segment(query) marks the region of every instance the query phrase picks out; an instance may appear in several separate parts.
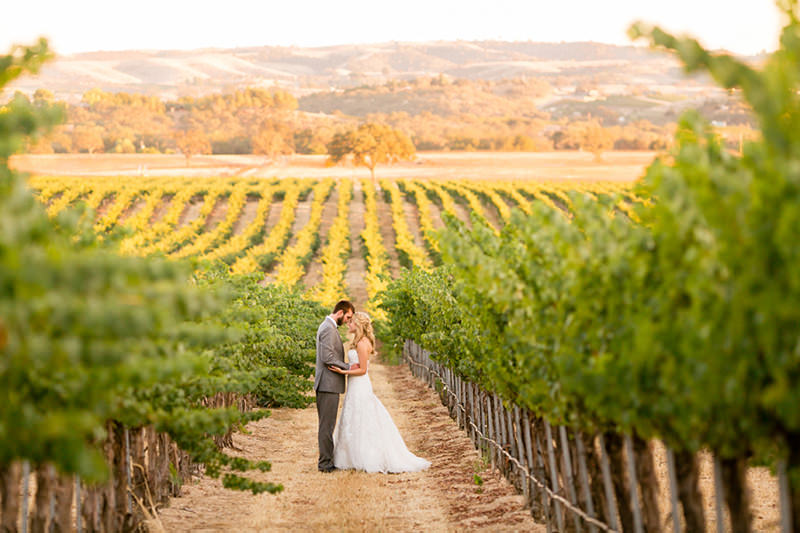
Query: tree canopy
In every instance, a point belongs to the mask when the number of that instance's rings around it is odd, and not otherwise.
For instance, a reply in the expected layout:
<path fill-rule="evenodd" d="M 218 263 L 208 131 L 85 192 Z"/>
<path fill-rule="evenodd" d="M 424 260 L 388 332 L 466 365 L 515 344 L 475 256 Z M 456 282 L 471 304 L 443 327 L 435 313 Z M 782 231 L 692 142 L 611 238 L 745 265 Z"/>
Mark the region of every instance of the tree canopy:
<path fill-rule="evenodd" d="M 405 133 L 384 124 L 367 122 L 361 125 L 355 130 L 335 134 L 332 140 L 328 145 L 329 164 L 336 164 L 344 160 L 348 155 L 352 155 L 352 160 L 355 165 L 369 168 L 373 181 L 375 178 L 375 167 L 382 163 L 393 163 L 403 160 L 413 160 L 416 154 L 414 145 Z"/>

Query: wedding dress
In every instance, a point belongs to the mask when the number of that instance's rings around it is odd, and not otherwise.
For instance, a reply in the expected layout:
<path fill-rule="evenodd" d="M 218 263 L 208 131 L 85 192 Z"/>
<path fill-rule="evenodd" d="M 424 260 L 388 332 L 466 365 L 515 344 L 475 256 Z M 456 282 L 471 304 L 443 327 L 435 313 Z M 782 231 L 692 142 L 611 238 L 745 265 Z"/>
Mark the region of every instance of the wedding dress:
<path fill-rule="evenodd" d="M 368 373 L 360 376 L 349 376 L 346 393 L 334 436 L 334 465 L 339 469 L 355 469 L 370 472 L 396 473 L 421 471 L 429 467 L 430 462 L 411 453 L 407 448 L 390 415 L 378 398 L 374 394 Z M 358 362 L 357 350 L 351 349 L 348 353 L 349 362 L 353 364 Z"/>

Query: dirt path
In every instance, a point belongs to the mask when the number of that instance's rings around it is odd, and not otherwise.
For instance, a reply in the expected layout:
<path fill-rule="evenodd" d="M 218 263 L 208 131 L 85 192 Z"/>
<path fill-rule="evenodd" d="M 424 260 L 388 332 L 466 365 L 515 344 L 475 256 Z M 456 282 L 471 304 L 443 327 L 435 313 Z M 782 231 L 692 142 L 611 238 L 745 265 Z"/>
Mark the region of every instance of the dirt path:
<path fill-rule="evenodd" d="M 345 283 L 348 290 L 348 296 L 358 309 L 363 309 L 366 304 L 368 297 L 365 278 L 367 266 L 365 261 L 362 240 L 360 236 L 365 228 L 365 209 L 363 193 L 360 180 L 354 180 L 353 187 L 353 194 L 349 209 L 349 225 L 351 253 L 348 259 L 345 277 Z"/>
<path fill-rule="evenodd" d="M 435 230 L 439 230 L 445 227 L 445 225 L 442 219 L 442 211 L 438 204 L 434 202 L 430 202 L 429 205 L 432 223 Z"/>
<path fill-rule="evenodd" d="M 172 201 L 174 197 L 174 194 L 164 194 L 153 212 L 150 219 L 150 224 L 152 225 L 158 223 L 166 214 L 171 205 Z"/>
<path fill-rule="evenodd" d="M 204 203 L 204 195 L 196 195 L 191 198 L 184 208 L 178 220 L 177 228 L 181 228 L 193 222 L 199 215 Z"/>
<path fill-rule="evenodd" d="M 286 248 L 293 246 L 297 241 L 297 236 L 302 229 L 309 223 L 311 215 L 311 206 L 314 200 L 315 194 L 313 190 L 306 196 L 306 199 L 298 201 L 295 210 L 295 215 L 290 232 L 290 237 L 287 243 Z"/>
<path fill-rule="evenodd" d="M 234 223 L 231 232 L 232 236 L 238 236 L 254 221 L 257 214 L 259 203 L 261 201 L 266 202 L 270 200 L 266 199 L 260 199 L 253 196 L 248 196 L 244 206 L 240 215 Z"/>
<path fill-rule="evenodd" d="M 491 201 L 484 198 L 480 198 L 483 208 L 484 214 L 486 218 L 492 227 L 499 231 L 503 228 L 504 224 L 497 208 Z"/>
<path fill-rule="evenodd" d="M 424 251 L 426 249 L 419 221 L 419 211 L 416 203 L 411 202 L 405 194 L 401 194 L 404 212 L 409 230 L 414 239 L 415 244 Z"/>
<path fill-rule="evenodd" d="M 219 481 L 202 477 L 184 488 L 184 496 L 174 499 L 160 514 L 161 522 L 167 532 L 268 531 L 342 531 L 346 532 L 399 531 L 545 531 L 545 526 L 534 523 L 528 512 L 522 508 L 522 499 L 504 479 L 486 469 L 470 441 L 449 416 L 435 394 L 411 375 L 407 368 L 374 364 L 370 372 L 375 392 L 392 415 L 410 450 L 432 461 L 430 470 L 418 473 L 388 475 L 346 471 L 324 474 L 316 470 L 316 412 L 313 405 L 303 410 L 278 409 L 268 418 L 249 425 L 250 435 L 238 434 L 233 437 L 240 454 L 253 459 L 265 459 L 272 462 L 272 472 L 253 477 L 282 483 L 286 489 L 278 495 L 239 493 L 221 488 Z M 482 477 L 483 485 L 479 488 L 472 481 L 476 473 Z"/>
<path fill-rule="evenodd" d="M 396 239 L 393 226 L 391 209 L 385 200 L 383 191 L 376 191 L 376 205 L 378 214 L 380 231 L 384 247 L 389 258 L 389 269 L 391 273 L 391 277 L 394 279 L 398 278 L 400 273 L 400 265 L 398 256 L 395 245 Z"/>
<path fill-rule="evenodd" d="M 119 217 L 117 224 L 122 225 L 131 217 L 136 215 L 146 204 L 146 199 L 138 197 L 132 201 Z"/>
<path fill-rule="evenodd" d="M 519 208 L 519 204 L 513 199 L 509 196 L 501 192 L 498 193 L 503 200 L 510 209 Z"/>
<path fill-rule="evenodd" d="M 226 196 L 220 196 L 208 216 L 204 224 L 204 231 L 207 232 L 213 231 L 216 227 L 227 215 L 229 203 L 229 198 Z"/>
<path fill-rule="evenodd" d="M 470 217 L 471 213 L 471 209 L 464 202 L 461 198 L 452 193 L 448 190 L 443 188 L 444 191 L 452 197 L 455 213 L 458 218 L 469 228 L 472 229 L 472 222 Z"/>
<path fill-rule="evenodd" d="M 296 243 L 298 234 L 310 220 L 311 212 L 311 205 L 313 201 L 314 192 L 313 190 L 307 195 L 306 199 L 298 202 L 295 209 L 295 215 L 290 232 L 290 237 L 284 249 L 291 247 Z M 274 274 L 278 266 L 277 260 L 266 273 L 266 275 L 262 283 L 272 283 L 275 278 Z M 270 219 L 274 213 L 278 220 L 281 214 L 274 209 L 276 204 L 281 206 L 281 202 L 274 202 L 270 212 Z M 273 224 L 270 228 L 275 226 Z"/>
<path fill-rule="evenodd" d="M 265 225 L 264 238 L 266 238 L 272 230 L 278 223 L 280 219 L 280 215 L 283 208 L 283 200 L 275 200 L 271 198 L 268 200 L 266 200 L 271 202 L 269 211 L 267 215 Z"/>
<path fill-rule="evenodd" d="M 471 229 L 470 209 L 463 204 L 461 200 L 448 189 L 441 184 L 438 184 L 438 191 L 433 189 L 440 198 L 444 197 L 448 197 L 452 200 L 453 212 L 452 214 L 459 220 L 463 222 L 467 227 Z M 441 219 L 441 213 L 445 211 L 444 205 L 437 205 L 436 206 L 439 210 Z M 445 204 L 442 200 L 441 204 Z"/>
<path fill-rule="evenodd" d="M 102 219 L 110 208 L 116 201 L 119 195 L 118 193 L 111 193 L 104 198 L 100 203 L 95 212 L 95 220 L 97 221 Z"/>
<path fill-rule="evenodd" d="M 309 289 L 321 282 L 322 278 L 322 264 L 320 260 L 321 253 L 327 243 L 328 234 L 338 213 L 339 183 L 333 189 L 325 202 L 323 206 L 318 232 L 319 238 L 319 245 L 308 265 L 306 272 L 302 279 L 302 286 Z"/>

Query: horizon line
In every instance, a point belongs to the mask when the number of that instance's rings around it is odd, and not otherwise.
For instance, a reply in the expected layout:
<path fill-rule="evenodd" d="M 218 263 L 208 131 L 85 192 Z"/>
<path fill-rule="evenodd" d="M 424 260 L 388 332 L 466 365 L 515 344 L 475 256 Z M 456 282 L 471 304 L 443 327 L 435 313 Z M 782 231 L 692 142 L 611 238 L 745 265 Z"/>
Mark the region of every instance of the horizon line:
<path fill-rule="evenodd" d="M 344 42 L 336 44 L 315 45 L 281 44 L 257 44 L 251 45 L 221 46 L 212 45 L 187 48 L 118 48 L 85 50 L 69 52 L 59 52 L 54 47 L 53 51 L 57 58 L 87 54 L 106 53 L 121 53 L 185 52 L 216 51 L 229 51 L 264 48 L 295 49 L 321 49 L 345 47 L 395 45 L 416 45 L 458 43 L 504 43 L 508 44 L 523 43 L 553 45 L 584 44 L 600 45 L 621 48 L 632 48 L 658 51 L 645 43 L 638 43 L 634 42 L 623 44 L 588 39 L 584 40 L 541 41 L 528 39 L 524 40 L 492 38 L 482 39 L 448 39 L 372 41 L 366 42 Z M 723 52 L 739 57 L 758 57 L 775 51 L 763 49 L 758 52 L 742 54 L 723 48 L 708 48 L 712 52 Z M 50 39 L 46 37 L 51 45 Z"/>

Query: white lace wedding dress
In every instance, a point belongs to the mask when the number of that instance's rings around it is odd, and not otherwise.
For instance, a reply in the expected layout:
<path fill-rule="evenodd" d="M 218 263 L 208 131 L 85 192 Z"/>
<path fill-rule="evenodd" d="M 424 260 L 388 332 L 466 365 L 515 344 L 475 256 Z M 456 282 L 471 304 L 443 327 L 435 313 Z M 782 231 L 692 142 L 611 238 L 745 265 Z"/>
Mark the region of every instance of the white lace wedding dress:
<path fill-rule="evenodd" d="M 430 462 L 411 453 L 407 448 L 390 415 L 378 398 L 374 394 L 368 373 L 361 376 L 349 376 L 347 390 L 334 435 L 334 465 L 339 469 L 355 469 L 370 472 L 396 473 L 421 471 L 429 467 Z M 347 353 L 351 364 L 359 362 L 356 350 L 352 349 Z"/>

